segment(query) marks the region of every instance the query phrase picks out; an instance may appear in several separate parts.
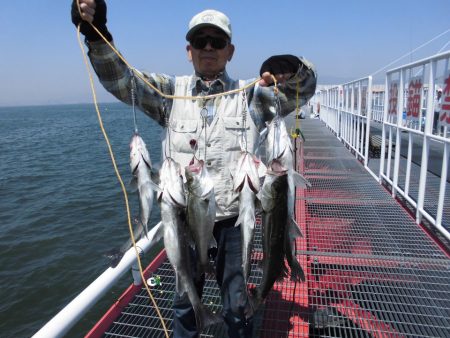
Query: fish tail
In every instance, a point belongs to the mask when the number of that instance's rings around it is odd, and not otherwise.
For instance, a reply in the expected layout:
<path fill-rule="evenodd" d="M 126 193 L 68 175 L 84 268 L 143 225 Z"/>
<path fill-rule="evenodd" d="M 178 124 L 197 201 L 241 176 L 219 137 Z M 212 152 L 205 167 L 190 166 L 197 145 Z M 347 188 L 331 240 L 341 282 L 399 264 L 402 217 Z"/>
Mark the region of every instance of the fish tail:
<path fill-rule="evenodd" d="M 252 289 L 251 292 L 248 293 L 248 298 L 250 306 L 253 312 L 254 313 L 255 313 L 262 302 L 262 297 L 261 299 L 260 293 L 258 289 Z"/>
<path fill-rule="evenodd" d="M 223 317 L 218 314 L 214 313 L 209 309 L 202 304 L 198 304 L 200 305 L 195 308 L 194 309 L 197 329 L 200 333 L 203 329 L 212 325 L 218 324 L 223 322 Z"/>
<path fill-rule="evenodd" d="M 206 273 L 209 274 L 214 274 L 215 272 L 215 271 L 214 267 L 210 261 L 206 262 L 208 263 L 202 264 L 199 261 L 197 270 L 199 273 L 200 274 Z"/>
<path fill-rule="evenodd" d="M 305 280 L 305 276 L 304 272 L 302 268 L 298 262 L 296 258 L 295 257 L 293 263 L 292 261 L 291 272 L 291 281 L 299 282 L 302 281 L 304 282 Z"/>
<path fill-rule="evenodd" d="M 107 258 L 108 258 L 110 267 L 113 268 L 114 268 L 118 265 L 122 258 L 125 252 L 120 249 L 116 248 L 104 253 L 104 255 L 103 256 Z"/>

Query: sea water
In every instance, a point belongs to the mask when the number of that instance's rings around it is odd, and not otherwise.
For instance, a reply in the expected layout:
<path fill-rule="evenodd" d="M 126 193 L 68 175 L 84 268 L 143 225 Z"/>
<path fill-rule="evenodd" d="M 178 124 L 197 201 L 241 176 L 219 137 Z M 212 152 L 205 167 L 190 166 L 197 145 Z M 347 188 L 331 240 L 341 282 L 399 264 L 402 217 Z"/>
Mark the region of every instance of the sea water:
<path fill-rule="evenodd" d="M 100 129 L 94 106 L 90 104 L 73 105 L 22 107 L 0 107 L 0 337 L 30 337 L 108 267 L 108 261 L 103 253 L 124 243 L 129 236 L 124 198 L 111 162 L 106 143 Z M 129 142 L 134 131 L 132 109 L 122 103 L 100 104 L 101 115 L 114 152 L 118 167 L 126 185 L 131 179 L 129 164 Z M 132 281 L 131 273 L 124 276 L 119 284 L 115 287 L 68 333 L 66 337 L 82 337 Z M 153 120 L 138 111 L 137 121 L 140 133 L 147 145 L 153 162 L 159 162 L 161 147 L 160 135 L 162 128 Z M 132 214 L 137 215 L 139 211 L 137 193 L 128 189 Z M 160 216 L 155 206 L 150 226 L 156 224 Z"/>

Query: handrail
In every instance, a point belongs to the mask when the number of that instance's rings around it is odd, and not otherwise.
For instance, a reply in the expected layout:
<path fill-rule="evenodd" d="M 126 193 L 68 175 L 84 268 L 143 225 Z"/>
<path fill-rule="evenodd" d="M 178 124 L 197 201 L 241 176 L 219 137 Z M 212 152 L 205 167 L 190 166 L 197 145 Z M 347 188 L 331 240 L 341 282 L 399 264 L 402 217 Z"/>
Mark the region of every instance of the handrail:
<path fill-rule="evenodd" d="M 63 337 L 101 297 L 136 263 L 137 259 L 133 246 L 124 255 L 118 265 L 114 268 L 108 268 L 94 281 L 39 330 L 32 338 L 44 338 Z M 154 239 L 155 235 L 160 227 L 161 221 L 150 230 L 147 237 L 140 239 L 136 244 L 141 253 L 147 252 L 157 243 Z M 135 280 L 135 284 L 139 281 Z"/>

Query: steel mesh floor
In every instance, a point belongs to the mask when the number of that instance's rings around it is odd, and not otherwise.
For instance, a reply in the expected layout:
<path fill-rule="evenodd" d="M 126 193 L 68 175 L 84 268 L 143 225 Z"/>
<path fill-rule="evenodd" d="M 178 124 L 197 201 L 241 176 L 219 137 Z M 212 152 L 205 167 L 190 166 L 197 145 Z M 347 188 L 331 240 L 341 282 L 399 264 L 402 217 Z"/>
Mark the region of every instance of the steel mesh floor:
<path fill-rule="evenodd" d="M 317 120 L 301 120 L 301 127 L 306 139 L 303 149 L 303 173 L 312 182 L 312 187 L 298 193 L 296 206 L 297 220 L 305 236 L 297 241 L 297 256 L 306 273 L 306 282 L 292 283 L 288 278 L 276 282 L 265 303 L 255 315 L 255 337 L 450 337 L 450 259 L 440 248 L 414 221 L 403 207 L 365 171 L 363 167 L 336 138 Z M 141 290 L 103 337 L 164 337 L 161 326 L 145 290 Z M 172 269 L 167 261 L 154 272 L 161 277 L 162 285 L 154 288 L 153 292 L 169 330 L 171 330 L 171 306 L 175 282 Z M 259 285 L 262 275 L 257 263 L 262 259 L 260 226 L 258 222 L 252 265 L 250 284 Z M 213 275 L 206 282 L 203 301 L 215 311 L 221 311 L 219 292 Z M 217 325 L 206 330 L 200 337 L 226 337 L 224 325 Z"/>
<path fill-rule="evenodd" d="M 303 132 L 307 140 L 304 147 L 305 174 L 313 185 L 300 198 L 303 207 L 306 236 L 306 250 L 298 253 L 306 256 L 308 267 L 309 333 L 310 337 L 450 337 L 450 259 L 438 246 L 414 221 L 399 203 L 364 170 L 359 171 L 356 166 L 363 167 L 347 150 L 347 155 L 332 147 L 319 153 L 315 149 L 316 143 L 307 135 L 317 135 L 315 128 L 319 121 L 306 121 Z M 329 140 L 332 145 L 336 137 L 330 134 L 323 136 L 320 145 Z M 355 164 L 345 167 L 352 159 Z"/>
<path fill-rule="evenodd" d="M 426 183 L 426 191 L 424 203 L 424 208 L 428 213 L 434 217 L 436 217 L 440 185 L 440 177 L 437 176 L 430 172 L 427 172 Z M 420 174 L 420 166 L 413 162 L 411 162 L 410 182 L 409 186 L 410 195 L 417 203 L 418 197 Z M 450 194 L 447 193 L 444 199 L 444 204 L 442 220 L 442 226 L 446 229 L 450 231 Z M 406 182 L 406 176 L 407 160 L 401 156 L 399 167 L 398 184 L 401 189 L 405 190 Z M 375 158 L 376 159 L 370 159 L 368 165 L 374 173 L 378 174 L 380 164 L 380 160 Z M 394 159 L 392 159 L 389 177 L 393 178 L 394 164 Z M 447 192 L 450 191 L 448 181 L 447 184 Z M 387 163 L 385 161 L 385 168 L 387 167 Z"/>

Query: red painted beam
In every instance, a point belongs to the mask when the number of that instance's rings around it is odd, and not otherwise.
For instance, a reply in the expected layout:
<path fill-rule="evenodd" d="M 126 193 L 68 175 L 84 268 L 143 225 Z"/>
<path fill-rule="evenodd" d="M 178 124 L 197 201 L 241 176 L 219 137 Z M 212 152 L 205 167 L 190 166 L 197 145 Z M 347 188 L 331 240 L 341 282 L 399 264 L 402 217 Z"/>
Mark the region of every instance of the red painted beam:
<path fill-rule="evenodd" d="M 142 285 L 135 285 L 131 284 L 128 288 L 118 299 L 104 315 L 86 335 L 85 338 L 101 338 L 104 334 L 109 328 L 115 320 L 119 317 L 123 310 L 130 302 L 135 295 L 142 289 Z M 144 277 L 147 278 L 164 262 L 166 258 L 166 253 L 163 249 L 144 271 Z"/>

